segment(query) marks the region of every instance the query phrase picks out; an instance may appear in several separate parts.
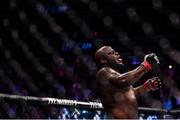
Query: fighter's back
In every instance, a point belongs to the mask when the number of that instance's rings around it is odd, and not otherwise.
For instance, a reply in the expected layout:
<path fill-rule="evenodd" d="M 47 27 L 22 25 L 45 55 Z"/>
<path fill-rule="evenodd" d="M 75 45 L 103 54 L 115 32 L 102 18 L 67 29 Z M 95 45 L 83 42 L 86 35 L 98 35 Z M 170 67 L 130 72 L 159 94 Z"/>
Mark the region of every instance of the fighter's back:
<path fill-rule="evenodd" d="M 112 78 L 115 79 L 115 78 L 120 76 L 121 74 L 114 70 L 108 67 L 106 67 L 99 70 L 96 77 L 99 88 L 99 92 L 101 97 L 101 99 L 103 106 L 106 110 L 112 119 L 113 118 L 137 118 L 138 111 L 137 108 L 137 101 L 134 92 L 133 87 L 131 86 L 122 87 L 122 86 L 114 82 L 111 82 L 115 80 L 111 80 Z M 112 76 L 114 77 L 109 77 Z"/>

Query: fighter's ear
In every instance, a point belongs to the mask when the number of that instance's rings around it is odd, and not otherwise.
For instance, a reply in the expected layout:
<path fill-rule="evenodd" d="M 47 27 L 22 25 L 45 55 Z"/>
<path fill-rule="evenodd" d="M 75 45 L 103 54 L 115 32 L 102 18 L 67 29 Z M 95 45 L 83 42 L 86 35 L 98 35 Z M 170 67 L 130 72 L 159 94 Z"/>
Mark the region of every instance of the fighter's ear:
<path fill-rule="evenodd" d="M 105 60 L 104 56 L 100 61 L 102 64 L 106 64 L 108 62 L 106 58 Z"/>

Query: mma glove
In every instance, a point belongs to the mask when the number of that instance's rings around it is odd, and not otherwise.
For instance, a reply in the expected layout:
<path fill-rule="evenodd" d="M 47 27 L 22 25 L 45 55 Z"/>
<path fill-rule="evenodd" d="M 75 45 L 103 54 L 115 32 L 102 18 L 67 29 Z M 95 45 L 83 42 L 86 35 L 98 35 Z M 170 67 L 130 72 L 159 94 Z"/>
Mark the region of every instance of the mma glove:
<path fill-rule="evenodd" d="M 144 82 L 143 86 L 146 91 L 155 90 L 159 89 L 160 87 L 161 89 L 161 81 L 158 77 L 154 77 L 150 79 L 148 79 L 148 80 Z"/>
<path fill-rule="evenodd" d="M 152 53 L 150 54 L 145 55 L 144 60 L 141 64 L 142 67 L 143 65 L 143 69 L 144 68 L 146 72 L 152 71 L 153 73 L 157 73 L 159 70 L 159 65 L 160 63 L 158 58 L 156 54 Z"/>

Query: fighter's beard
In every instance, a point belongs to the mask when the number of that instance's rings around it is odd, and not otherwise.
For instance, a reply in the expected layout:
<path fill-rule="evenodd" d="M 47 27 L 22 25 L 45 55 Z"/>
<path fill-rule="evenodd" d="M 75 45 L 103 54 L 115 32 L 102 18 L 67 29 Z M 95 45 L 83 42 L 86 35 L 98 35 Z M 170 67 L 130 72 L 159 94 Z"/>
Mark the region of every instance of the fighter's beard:
<path fill-rule="evenodd" d="M 124 64 L 119 64 L 114 61 L 110 60 L 108 62 L 108 66 L 112 68 L 121 73 L 124 73 L 126 70 Z"/>

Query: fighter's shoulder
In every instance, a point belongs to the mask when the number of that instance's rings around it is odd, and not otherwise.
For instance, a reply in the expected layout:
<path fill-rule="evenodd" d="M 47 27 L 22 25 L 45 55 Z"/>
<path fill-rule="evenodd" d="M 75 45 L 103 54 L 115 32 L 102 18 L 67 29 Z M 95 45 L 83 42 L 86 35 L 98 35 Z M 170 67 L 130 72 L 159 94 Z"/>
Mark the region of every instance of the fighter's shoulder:
<path fill-rule="evenodd" d="M 104 67 L 100 69 L 97 73 L 97 75 L 107 75 L 112 69 L 109 67 Z"/>
<path fill-rule="evenodd" d="M 109 68 L 110 67 L 101 67 L 103 68 L 99 69 L 98 73 L 102 73 L 107 71 Z"/>
<path fill-rule="evenodd" d="M 108 73 L 109 75 L 108 71 L 109 68 L 105 67 L 102 68 L 98 71 L 96 75 L 96 79 L 99 80 L 105 79 L 109 76 Z"/>

